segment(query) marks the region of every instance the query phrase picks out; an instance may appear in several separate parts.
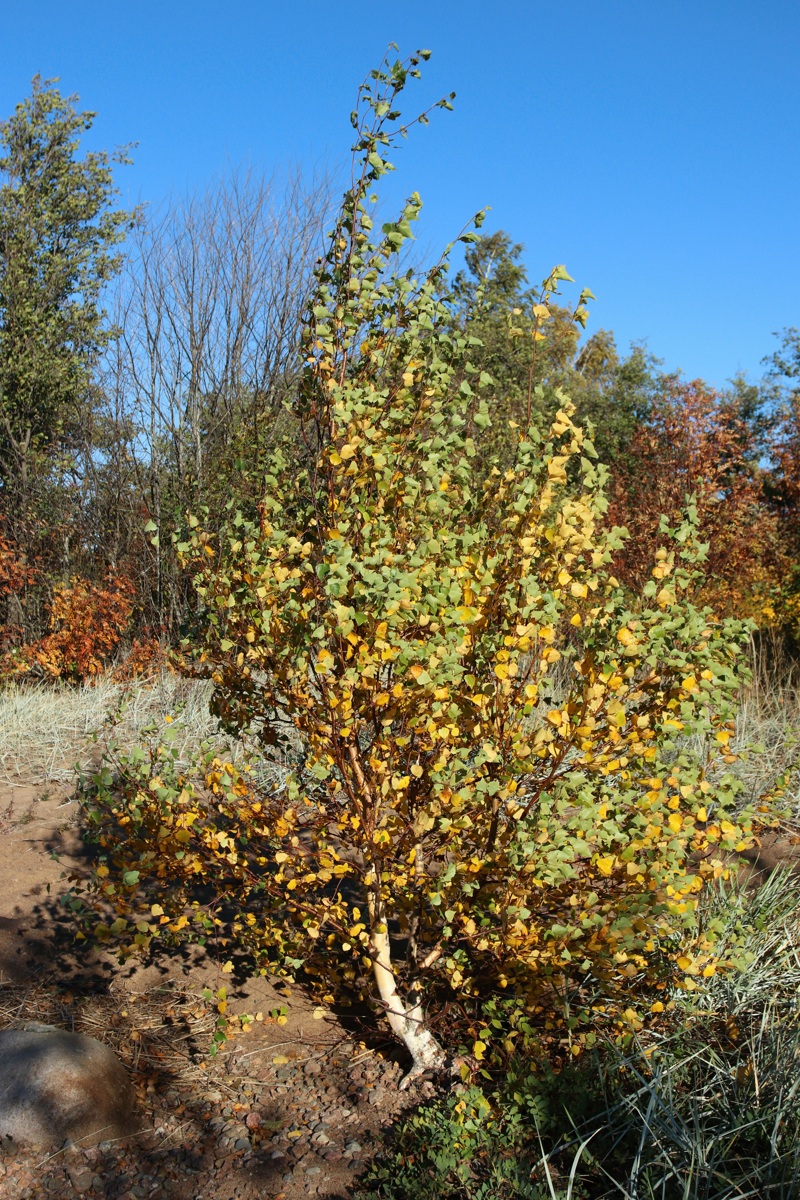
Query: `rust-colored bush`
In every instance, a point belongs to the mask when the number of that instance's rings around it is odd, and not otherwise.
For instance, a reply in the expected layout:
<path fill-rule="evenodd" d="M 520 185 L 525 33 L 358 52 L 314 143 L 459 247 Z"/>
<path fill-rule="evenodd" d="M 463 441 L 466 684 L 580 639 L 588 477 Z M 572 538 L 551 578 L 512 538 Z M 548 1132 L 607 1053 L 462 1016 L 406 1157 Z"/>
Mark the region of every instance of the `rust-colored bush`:
<path fill-rule="evenodd" d="M 699 598 L 725 614 L 753 617 L 763 625 L 778 622 L 781 584 L 788 566 L 778 513 L 766 502 L 752 433 L 730 402 L 699 380 L 688 383 L 677 380 L 654 406 L 649 421 L 634 434 L 629 461 L 618 468 L 612 494 L 609 519 L 626 527 L 631 535 L 615 562 L 620 579 L 639 590 L 649 576 L 654 552 L 663 541 L 662 516 L 672 527 L 679 524 L 690 496 L 696 509 L 699 538 L 708 544 L 705 575 Z"/>
<path fill-rule="evenodd" d="M 30 668 L 37 664 L 49 677 L 79 681 L 100 673 L 119 644 L 128 625 L 133 607 L 134 587 L 125 576 L 110 576 L 99 586 L 77 576 L 56 589 L 50 609 L 50 632 L 36 644 L 24 648 L 23 656 Z"/>
<path fill-rule="evenodd" d="M 170 659 L 169 648 L 161 639 L 151 636 L 134 639 L 128 652 L 113 672 L 114 679 L 120 682 L 126 682 L 138 678 L 147 678 L 173 669 Z"/>
<path fill-rule="evenodd" d="M 7 601 L 36 580 L 37 572 L 28 563 L 17 547 L 0 530 L 0 619 L 0 676 L 10 673 L 14 673 L 15 669 L 11 648 L 22 639 L 22 631 L 19 625 L 9 618 Z"/>

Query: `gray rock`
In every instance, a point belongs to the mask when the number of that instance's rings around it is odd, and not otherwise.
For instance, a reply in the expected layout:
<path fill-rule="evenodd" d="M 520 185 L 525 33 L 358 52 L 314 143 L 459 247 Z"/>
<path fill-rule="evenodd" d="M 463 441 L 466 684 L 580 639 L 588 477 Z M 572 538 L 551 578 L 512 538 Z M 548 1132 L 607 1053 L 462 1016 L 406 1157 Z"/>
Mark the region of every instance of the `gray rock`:
<path fill-rule="evenodd" d="M 126 1071 L 114 1053 L 106 1046 L 92 1038 L 51 1027 L 32 1024 L 28 1027 L 0 1030 L 0 1137 L 7 1136 L 20 1145 L 53 1146 L 62 1144 L 68 1139 L 83 1146 L 133 1133 L 136 1125 L 134 1092 Z"/>

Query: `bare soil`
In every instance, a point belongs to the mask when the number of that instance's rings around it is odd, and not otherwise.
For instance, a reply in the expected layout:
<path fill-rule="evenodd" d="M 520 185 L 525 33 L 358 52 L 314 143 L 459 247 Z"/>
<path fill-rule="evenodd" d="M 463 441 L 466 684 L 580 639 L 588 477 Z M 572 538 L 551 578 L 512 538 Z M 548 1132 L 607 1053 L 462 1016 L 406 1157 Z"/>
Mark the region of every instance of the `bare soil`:
<path fill-rule="evenodd" d="M 175 1200 L 296 1200 L 311 1195 L 345 1198 L 373 1155 L 380 1152 L 386 1132 L 402 1110 L 431 1092 L 428 1084 L 411 1096 L 396 1090 L 403 1069 L 394 1046 L 367 1016 L 322 1011 L 299 989 L 265 977 L 233 979 L 223 974 L 212 950 L 196 949 L 146 964 L 123 965 L 75 941 L 76 926 L 62 901 L 68 872 L 86 865 L 76 806 L 66 786 L 31 783 L 0 788 L 0 1027 L 35 1019 L 92 1035 L 111 1045 L 131 1072 L 139 1100 L 140 1134 L 120 1144 L 103 1143 L 97 1148 L 65 1147 L 55 1152 L 33 1151 L 0 1142 L 0 1200 L 76 1196 L 131 1200 L 152 1196 Z M 229 1012 L 256 1015 L 249 1030 L 230 1039 L 216 1057 L 208 1056 L 217 1015 L 200 993 L 224 985 L 228 988 Z"/>

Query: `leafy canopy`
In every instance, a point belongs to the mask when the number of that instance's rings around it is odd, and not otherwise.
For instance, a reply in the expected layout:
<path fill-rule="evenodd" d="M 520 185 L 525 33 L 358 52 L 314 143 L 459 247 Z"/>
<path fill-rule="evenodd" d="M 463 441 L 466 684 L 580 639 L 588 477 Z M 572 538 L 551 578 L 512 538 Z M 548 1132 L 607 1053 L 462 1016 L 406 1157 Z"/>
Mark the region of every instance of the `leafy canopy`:
<path fill-rule="evenodd" d="M 252 729 L 284 766 L 279 787 L 258 789 L 231 767 L 212 763 L 209 793 L 170 772 L 168 753 L 138 767 L 125 785 L 100 778 L 97 822 L 106 860 L 99 890 L 119 908 L 118 925 L 133 946 L 222 919 L 195 890 L 203 883 L 235 903 L 225 935 L 288 970 L 301 966 L 326 994 L 379 993 L 386 1013 L 436 1027 L 448 1000 L 457 997 L 465 1014 L 493 1006 L 495 1026 L 472 1020 L 470 1045 L 479 1060 L 498 1026 L 513 1041 L 531 1015 L 553 1012 L 565 990 L 592 1020 L 607 1004 L 629 1026 L 642 987 L 715 970 L 712 941 L 692 935 L 697 893 L 721 868 L 714 853 L 743 837 L 728 813 L 735 798 L 728 747 L 742 625 L 694 607 L 688 595 L 699 552 L 691 522 L 665 534 L 642 595 L 633 605 L 611 572 L 621 535 L 605 523 L 604 472 L 564 393 L 549 426 L 511 427 L 512 464 L 476 474 L 474 464 L 494 399 L 494 380 L 471 365 L 469 337 L 453 327 L 445 285 L 446 258 L 422 277 L 397 266 L 422 204 L 414 193 L 397 221 L 373 229 L 374 186 L 388 169 L 387 148 L 403 128 L 394 103 L 421 56 L 371 73 L 352 121 L 357 131 L 354 177 L 321 265 L 304 335 L 305 373 L 297 401 L 305 458 L 290 471 L 276 458 L 257 517 L 230 508 L 228 528 L 217 538 L 195 514 L 179 547 L 202 609 L 186 653 L 215 684 L 214 707 L 230 730 Z M 137 906 L 142 886 L 157 897 L 157 922 Z M 540 303 L 549 304 L 560 274 L 546 280 Z"/>
<path fill-rule="evenodd" d="M 95 113 L 75 111 L 72 98 L 64 99 L 52 81 L 36 76 L 31 94 L 0 127 L 0 174 L 6 178 L 0 190 L 0 469 L 4 482 L 27 467 L 36 451 L 58 442 L 75 422 L 77 406 L 86 401 L 91 363 L 112 334 L 101 306 L 102 288 L 120 267 L 121 259 L 115 249 L 131 224 L 132 214 L 109 208 L 115 193 L 111 163 L 129 161 L 125 153 L 88 152 L 82 159 L 77 157 L 80 136 L 92 127 Z"/>

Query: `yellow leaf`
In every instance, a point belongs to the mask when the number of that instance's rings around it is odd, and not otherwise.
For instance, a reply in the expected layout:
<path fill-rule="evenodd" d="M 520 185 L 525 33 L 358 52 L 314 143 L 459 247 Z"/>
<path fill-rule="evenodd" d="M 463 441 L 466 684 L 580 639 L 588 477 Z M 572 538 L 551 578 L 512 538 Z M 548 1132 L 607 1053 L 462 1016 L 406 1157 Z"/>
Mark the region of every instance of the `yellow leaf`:
<path fill-rule="evenodd" d="M 272 1058 L 273 1065 L 284 1065 L 289 1062 L 289 1058 L 284 1055 L 278 1055 Z M 294 1135 L 295 1136 L 299 1136 L 299 1132 Z M 291 1132 L 288 1136 L 292 1136 Z"/>
<path fill-rule="evenodd" d="M 682 828 L 683 824 L 683 820 L 680 814 L 676 812 L 672 812 L 669 817 L 668 823 L 673 832 L 678 833 Z"/>
<path fill-rule="evenodd" d="M 664 1011 L 664 1005 L 661 1001 L 657 1001 L 651 1006 L 650 1011 L 654 1013 L 660 1013 Z"/>
<path fill-rule="evenodd" d="M 677 965 L 681 971 L 686 971 L 691 968 L 692 964 L 692 960 L 686 956 L 682 956 L 677 959 Z"/>
<path fill-rule="evenodd" d="M 228 960 L 221 968 L 222 972 L 228 974 L 232 973 L 233 969 L 233 965 L 232 961 Z"/>
<path fill-rule="evenodd" d="M 150 911 L 152 916 L 164 916 L 164 910 L 160 904 L 153 904 Z"/>
<path fill-rule="evenodd" d="M 597 859 L 596 865 L 600 873 L 605 876 L 610 876 L 613 870 L 615 860 L 614 856 L 605 856 Z"/>
<path fill-rule="evenodd" d="M 473 1052 L 474 1057 L 479 1061 L 483 1059 L 486 1049 L 486 1043 L 479 1040 L 474 1043 Z"/>

